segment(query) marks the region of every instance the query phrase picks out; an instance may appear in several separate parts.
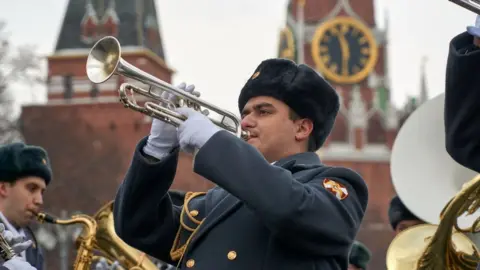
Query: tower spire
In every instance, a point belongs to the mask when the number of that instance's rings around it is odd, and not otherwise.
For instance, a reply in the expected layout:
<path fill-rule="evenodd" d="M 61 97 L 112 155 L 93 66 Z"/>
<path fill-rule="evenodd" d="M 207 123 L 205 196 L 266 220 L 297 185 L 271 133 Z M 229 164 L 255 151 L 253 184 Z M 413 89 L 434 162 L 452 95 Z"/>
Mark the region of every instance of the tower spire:
<path fill-rule="evenodd" d="M 388 43 L 389 31 L 389 15 L 388 10 L 389 9 L 385 8 L 384 29 L 385 27 L 384 34 L 384 43 L 383 47 L 384 61 L 383 66 L 384 64 L 384 86 L 388 88 L 390 87 L 389 77 L 388 66 L 388 49 L 389 41 Z"/>
<path fill-rule="evenodd" d="M 298 50 L 297 57 L 297 64 L 302 64 L 306 61 L 304 60 L 305 54 L 304 55 L 305 37 L 304 39 L 305 32 L 305 21 L 304 16 L 305 4 L 306 0 L 298 0 L 297 5 L 298 5 L 297 12 L 297 30 L 296 28 L 297 36 L 297 46 Z"/>
<path fill-rule="evenodd" d="M 121 44 L 123 57 L 129 56 L 127 61 L 141 60 L 145 63 L 142 69 L 163 80 L 170 82 L 173 70 L 166 64 L 155 1 L 151 0 L 134 1 L 130 0 L 69 0 L 61 27 L 54 53 L 48 57 L 49 78 L 48 93 L 48 102 L 65 102 L 68 98 L 75 101 L 92 102 L 91 84 L 86 77 L 85 64 L 89 52 L 94 43 L 105 36 L 115 36 Z M 116 97 L 119 84 L 124 78 L 113 75 L 112 79 L 98 86 L 98 91 L 93 94 L 96 100 L 109 100 Z M 138 2 L 142 3 L 140 11 Z M 72 82 L 65 85 L 65 81 Z"/>
<path fill-rule="evenodd" d="M 420 105 L 428 100 L 428 92 L 426 74 L 426 64 L 428 60 L 429 59 L 425 56 L 423 56 L 421 60 L 421 67 L 420 86 L 420 92 L 418 105 Z"/>

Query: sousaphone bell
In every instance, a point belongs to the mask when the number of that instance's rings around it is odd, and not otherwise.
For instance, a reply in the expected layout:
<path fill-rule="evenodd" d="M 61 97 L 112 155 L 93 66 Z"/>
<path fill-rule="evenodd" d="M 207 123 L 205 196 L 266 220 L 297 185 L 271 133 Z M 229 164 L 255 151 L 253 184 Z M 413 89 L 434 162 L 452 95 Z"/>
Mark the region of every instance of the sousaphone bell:
<path fill-rule="evenodd" d="M 445 140 L 444 113 L 444 94 L 440 94 L 422 105 L 410 115 L 399 131 L 394 143 L 390 162 L 392 182 L 398 195 L 407 208 L 414 214 L 429 224 L 414 226 L 400 233 L 392 242 L 387 252 L 387 270 L 454 269 L 475 269 L 478 262 L 478 252 L 479 244 L 477 231 L 480 213 L 478 199 L 474 197 L 480 193 L 480 178 L 477 173 L 455 162 L 446 151 Z"/>

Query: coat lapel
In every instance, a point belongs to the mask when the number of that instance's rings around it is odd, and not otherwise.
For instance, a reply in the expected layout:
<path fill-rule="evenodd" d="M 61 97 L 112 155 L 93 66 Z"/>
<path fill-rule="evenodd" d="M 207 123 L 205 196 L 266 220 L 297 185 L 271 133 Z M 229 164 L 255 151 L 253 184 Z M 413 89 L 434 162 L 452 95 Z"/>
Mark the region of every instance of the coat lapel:
<path fill-rule="evenodd" d="M 25 231 L 25 232 L 27 239 L 32 241 L 32 246 L 29 247 L 26 251 L 26 259 L 32 266 L 36 266 L 37 262 L 37 251 L 38 253 L 36 240 L 34 237 L 33 233 L 30 228 L 26 228 Z"/>
<path fill-rule="evenodd" d="M 226 192 L 226 195 L 212 210 L 207 216 L 204 220 L 202 224 L 201 224 L 191 240 L 189 245 L 187 248 L 186 252 L 195 246 L 199 239 L 205 235 L 217 224 L 223 220 L 235 211 L 241 206 L 241 201 L 232 195 Z"/>
<path fill-rule="evenodd" d="M 212 210 L 205 219 L 193 236 L 185 252 L 186 253 L 195 246 L 195 244 L 213 228 L 219 223 L 239 209 L 242 204 L 239 199 L 228 193 L 226 195 Z M 316 167 L 321 164 L 317 154 L 309 152 L 306 152 L 290 156 L 275 163 L 274 166 L 278 166 L 288 170 L 294 173 L 300 170 L 303 170 L 310 167 Z"/>

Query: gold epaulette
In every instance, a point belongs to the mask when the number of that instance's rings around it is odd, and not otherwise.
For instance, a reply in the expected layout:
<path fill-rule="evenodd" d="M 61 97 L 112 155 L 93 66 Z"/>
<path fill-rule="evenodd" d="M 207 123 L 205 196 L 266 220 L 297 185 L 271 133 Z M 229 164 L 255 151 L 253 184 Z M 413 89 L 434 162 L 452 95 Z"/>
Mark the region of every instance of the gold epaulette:
<path fill-rule="evenodd" d="M 199 220 L 193 216 L 189 209 L 188 205 L 191 200 L 196 197 L 207 194 L 204 192 L 187 192 L 185 196 L 184 202 L 180 216 L 180 225 L 178 230 L 170 252 L 170 256 L 173 261 L 181 261 L 184 253 L 190 241 L 202 223 L 204 219 Z M 186 231 L 191 233 L 183 245 L 181 245 L 181 233 Z M 186 224 L 184 220 L 184 216 L 187 216 L 190 222 L 194 224 L 194 228 Z"/>

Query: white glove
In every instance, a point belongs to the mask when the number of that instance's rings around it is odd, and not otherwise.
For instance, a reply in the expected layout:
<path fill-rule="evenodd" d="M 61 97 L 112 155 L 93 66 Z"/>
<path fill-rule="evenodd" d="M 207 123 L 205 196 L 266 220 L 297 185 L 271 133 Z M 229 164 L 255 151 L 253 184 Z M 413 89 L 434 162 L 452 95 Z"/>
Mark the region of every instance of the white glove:
<path fill-rule="evenodd" d="M 222 130 L 217 126 L 206 116 L 201 113 L 190 108 L 178 108 L 176 111 L 181 114 L 185 115 L 188 119 L 184 122 L 178 127 L 178 138 L 180 146 L 182 150 L 188 153 L 193 153 L 198 150 L 217 132 Z"/>
<path fill-rule="evenodd" d="M 24 236 L 20 235 L 15 235 L 10 231 L 6 230 L 4 224 L 0 223 L 0 232 L 10 246 L 16 254 L 20 254 L 21 253 L 27 249 L 32 245 L 32 241 L 30 240 L 25 241 Z"/>
<path fill-rule="evenodd" d="M 21 258 L 16 256 L 2 264 L 4 265 L 3 266 L 10 270 L 37 270 L 37 269 Z"/>
<path fill-rule="evenodd" d="M 113 262 L 110 266 L 105 258 L 101 258 L 97 263 L 95 266 L 95 270 L 116 270 L 123 269 L 120 265 L 118 261 Z"/>
<path fill-rule="evenodd" d="M 477 15 L 476 19 L 475 24 L 474 26 L 467 26 L 467 30 L 469 34 L 478 38 L 480 38 L 480 15 Z"/>
<path fill-rule="evenodd" d="M 177 135 L 177 131 L 176 127 L 163 121 L 154 118 L 152 122 L 151 130 L 146 144 L 143 149 L 144 153 L 154 157 L 160 159 L 169 154 L 173 148 L 179 145 Z M 177 96 L 174 95 L 167 92 L 163 92 L 161 97 L 176 104 Z M 187 87 L 185 83 L 182 83 L 176 87 L 189 93 L 193 93 L 195 87 L 194 85 L 190 85 Z M 198 92 L 194 94 L 201 95 Z"/>

